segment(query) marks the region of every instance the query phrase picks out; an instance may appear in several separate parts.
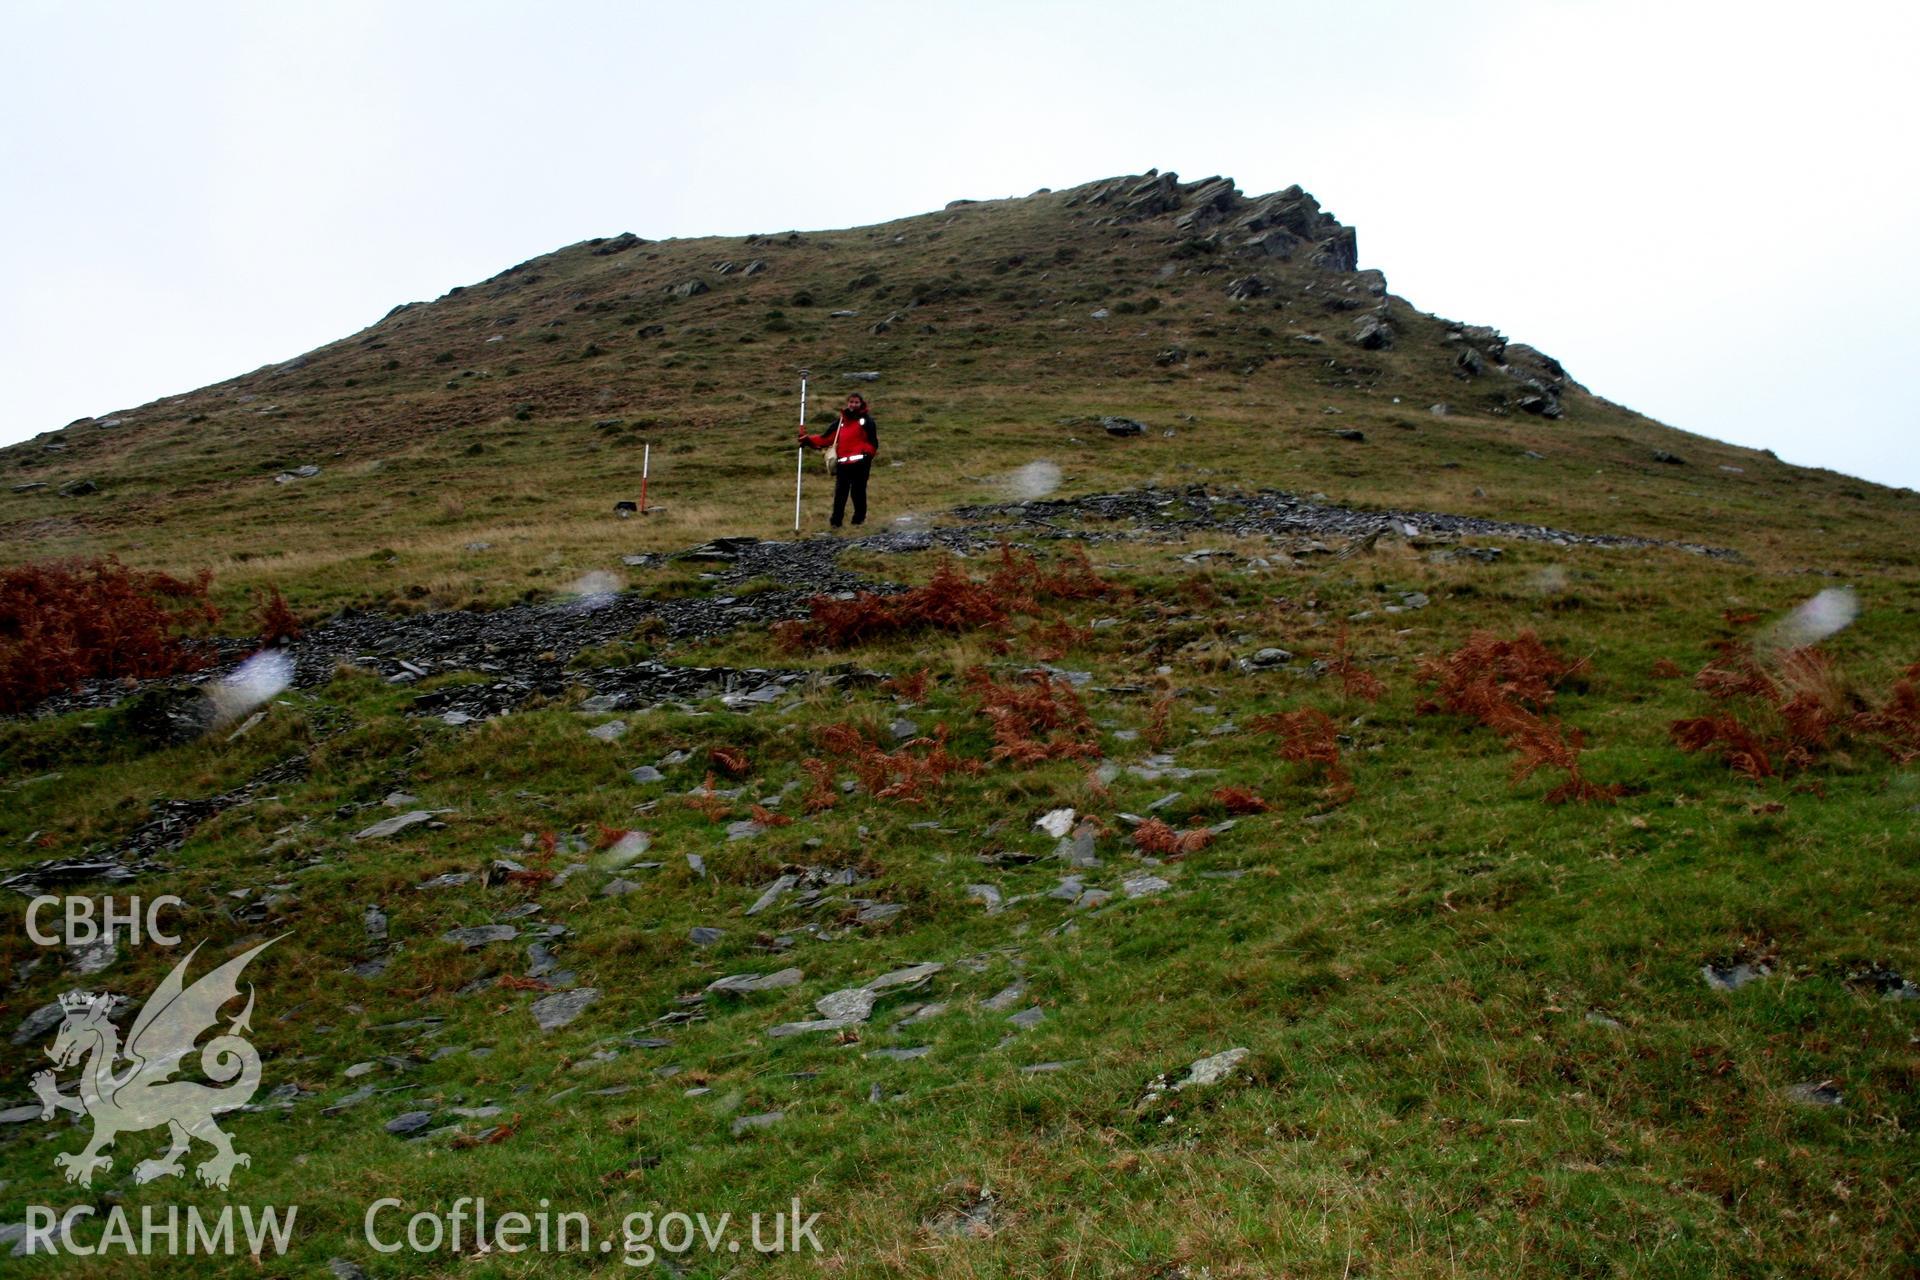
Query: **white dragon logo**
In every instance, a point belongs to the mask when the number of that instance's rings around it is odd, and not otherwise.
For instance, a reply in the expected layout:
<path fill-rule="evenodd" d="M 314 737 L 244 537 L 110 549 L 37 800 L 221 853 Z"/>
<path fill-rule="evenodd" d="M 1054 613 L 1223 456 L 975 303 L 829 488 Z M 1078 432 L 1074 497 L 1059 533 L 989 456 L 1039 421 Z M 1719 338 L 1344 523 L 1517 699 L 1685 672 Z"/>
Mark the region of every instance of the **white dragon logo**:
<path fill-rule="evenodd" d="M 201 1182 L 226 1190 L 234 1169 L 251 1161 L 214 1122 L 214 1115 L 246 1105 L 261 1082 L 261 1063 L 257 1051 L 240 1033 L 249 1030 L 254 996 L 249 984 L 246 1006 L 223 1033 L 204 1045 L 200 1061 L 204 1074 L 223 1089 L 190 1080 L 169 1081 L 200 1035 L 218 1022 L 221 1007 L 239 995 L 238 979 L 245 966 L 278 937 L 249 950 L 185 987 L 184 976 L 198 945 L 170 973 L 140 1009 L 123 1048 L 109 1016 L 115 1000 L 107 995 L 71 991 L 60 998 L 66 1015 L 47 1054 L 61 1070 L 86 1059 L 75 1096 L 58 1093 L 55 1071 L 40 1071 L 30 1082 L 42 1105 L 41 1119 L 52 1119 L 59 1109 L 90 1116 L 96 1128 L 83 1151 L 55 1156 L 68 1181 L 89 1187 L 95 1170 L 111 1170 L 113 1158 L 102 1153 L 121 1134 L 167 1125 L 172 1145 L 163 1157 L 141 1161 L 134 1170 L 137 1184 L 184 1173 L 180 1159 L 195 1137 L 215 1148 L 216 1155 L 195 1167 Z M 121 1059 L 130 1065 L 117 1072 Z"/>

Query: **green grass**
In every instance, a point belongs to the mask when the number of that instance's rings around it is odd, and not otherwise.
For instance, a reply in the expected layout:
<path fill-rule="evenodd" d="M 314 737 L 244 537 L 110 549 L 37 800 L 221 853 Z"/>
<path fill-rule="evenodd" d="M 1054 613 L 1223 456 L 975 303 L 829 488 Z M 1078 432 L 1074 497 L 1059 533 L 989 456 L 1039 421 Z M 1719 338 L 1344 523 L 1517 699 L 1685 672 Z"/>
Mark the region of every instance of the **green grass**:
<path fill-rule="evenodd" d="M 139 738 L 127 708 L 0 723 L 0 871 L 122 840 L 164 800 L 222 795 L 296 754 L 308 768 L 201 825 L 160 871 L 118 891 L 180 895 L 179 932 L 221 954 L 284 932 L 251 970 L 267 1091 L 296 1083 L 297 1102 L 228 1118 L 251 1162 L 228 1193 L 130 1180 L 159 1135 L 128 1135 L 91 1193 L 60 1183 L 52 1156 L 82 1143 L 65 1123 L 0 1128 L 0 1223 L 36 1204 L 300 1204 L 288 1259 L 23 1262 L 22 1274 L 312 1274 L 339 1255 L 380 1276 L 555 1276 L 611 1269 L 605 1256 L 376 1256 L 360 1237 L 366 1205 L 391 1194 L 412 1212 L 484 1195 L 492 1211 L 581 1210 L 606 1234 L 630 1211 L 818 1211 L 826 1259 L 685 1258 L 685 1273 L 995 1276 L 1888 1275 L 1913 1271 L 1914 1011 L 1857 981 L 1873 965 L 1916 976 L 1915 770 L 1856 745 L 1790 782 L 1752 783 L 1670 745 L 1666 726 L 1706 705 L 1686 681 L 1655 678 L 1659 658 L 1696 671 L 1737 614 L 1777 615 L 1828 584 L 1853 585 L 1863 612 L 1827 645 L 1852 689 L 1872 700 L 1914 659 L 1916 497 L 1681 433 L 1578 391 L 1557 423 L 1511 412 L 1505 379 L 1457 380 L 1443 323 L 1393 299 L 1394 349 L 1362 353 L 1341 340 L 1354 313 L 1322 309 L 1326 276 L 1264 264 L 1275 293 L 1241 304 L 1165 224 L 1097 228 L 1060 193 L 785 241 L 674 240 L 603 258 L 574 245 L 274 368 L 58 433 L 67 450 L 0 449 L 0 559 L 108 553 L 175 573 L 210 565 L 232 631 L 268 582 L 309 618 L 352 604 L 406 611 L 544 597 L 598 570 L 659 601 L 716 590 L 683 564 L 627 569 L 620 556 L 791 528 L 795 367 L 813 367 L 816 413 L 861 384 L 883 426 L 877 520 L 1001 498 L 1019 465 L 1056 462 L 1065 494 L 1196 482 L 1731 546 L 1742 560 L 1509 543 L 1499 564 L 1436 564 L 1401 543 L 1261 572 L 1178 560 L 1199 544 L 1262 555 L 1261 540 L 1100 542 L 1092 559 L 1133 594 L 1055 611 L 1078 625 L 1116 618 L 1067 653 L 1111 761 L 1141 761 L 1156 699 L 1170 695 L 1169 748 L 1208 777 L 1093 785 L 1086 764 L 1000 765 L 963 673 L 1026 666 L 1032 637 L 909 636 L 849 653 L 788 653 L 757 629 L 686 643 L 647 633 L 579 655 L 575 672 L 636 661 L 930 672 L 928 704 L 904 709 L 881 689 L 807 691 L 790 706 L 625 712 L 627 737 L 602 744 L 567 696 L 464 730 L 406 715 L 416 694 L 359 671 L 279 698 L 251 733 L 162 748 Z M 1547 776 L 1515 785 L 1494 732 L 1421 710 L 1415 668 L 1481 629 L 1530 629 L 1590 669 L 1552 708 L 1588 738 L 1587 775 L 1629 789 L 1613 807 L 1546 806 Z M 849 720 L 878 733 L 903 714 L 985 765 L 912 807 L 855 795 L 749 840 L 727 842 L 723 823 L 802 777 L 822 726 Z M 1160 814 L 1177 826 L 1226 816 L 1208 792 L 1229 783 L 1273 801 L 1164 874 L 1172 890 L 1087 914 L 1046 895 L 1066 871 L 1031 820 L 1062 804 L 1102 819 L 1100 886 L 1136 869 L 1119 817 L 1182 791 Z M 569 930 L 559 960 L 602 997 L 572 1026 L 540 1036 L 523 992 L 483 980 L 526 971 L 519 943 L 463 953 L 440 936 L 532 903 Z M 765 1035 L 827 993 L 929 959 L 948 965 L 926 992 L 886 996 L 857 1041 Z M 638 893 L 604 898 L 599 869 L 556 887 L 482 883 L 497 857 L 555 870 L 615 828 L 653 833 Z M 1338 721 L 1355 792 L 1337 804 L 1247 722 L 1308 705 Z M 835 893 L 903 904 L 891 922 L 854 925 L 848 909 L 741 915 L 787 865 L 857 868 L 871 879 Z M 405 1143 L 380 1127 L 400 1111 L 485 1105 L 512 1128 L 498 1144 Z M 4 930 L 5 1027 L 74 984 L 56 955 Z M 653 1025 L 718 975 L 791 966 L 801 985 L 711 1005 L 707 1023 Z M 716 823 L 684 803 L 718 744 L 748 753 L 746 791 Z M 1388 696 L 1370 706 L 1301 673 L 1342 635 Z M 1151 1081 L 1236 1045 L 1251 1054 L 1231 1082 L 1145 1104 Z M 355 843 L 397 788 L 446 813 L 443 827 Z M 142 997 L 177 957 L 128 947 L 95 983 Z M 383 974 L 356 977 L 368 903 L 387 911 L 395 945 Z M 24 1102 L 45 1041 L 0 1049 L 0 1100 Z M 1046 1019 L 1017 1035 L 981 1002 L 1018 980 Z M 1771 976 L 1734 994 L 1708 988 L 1702 963 L 1765 957 Z M 960 1239 L 925 1225 L 991 1194 L 992 1232 Z M 848 555 L 844 568 L 924 582 L 929 557 Z M 655 516 L 619 521 L 651 441 Z M 1243 675 L 1232 660 L 1272 644 L 1299 655 L 1290 668 Z M 1809 1109 L 1784 1091 L 1831 1078 L 1845 1106 Z M 628 773 L 677 749 L 693 756 L 651 787 Z M 828 482 L 809 458 L 807 527 L 819 528 Z M 1143 439 L 1107 438 L 1102 414 L 1151 423 Z M 333 1118 L 321 1112 L 367 1082 L 389 1090 Z M 949 1011 L 896 1032 L 896 1011 L 925 1000 Z M 1016 901 L 990 915 L 966 888 L 984 881 Z M 775 1109 L 785 1120 L 735 1138 L 731 1121 Z M 764 274 L 714 276 L 712 263 L 757 257 Z M 698 274 L 712 291 L 673 301 L 666 288 Z M 443 872 L 476 873 L 465 888 L 416 889 Z M 1030 865 L 985 865 L 980 853 L 1047 854 Z M 922 1043 L 927 1057 L 892 1062 L 869 1051 Z M 103 492 L 66 500 L 53 491 L 84 475 Z M 311 461 L 321 475 L 278 486 L 275 473 Z M 713 948 L 687 941 L 695 924 L 728 931 Z M 1431 606 L 1384 613 L 1407 590 Z"/>
<path fill-rule="evenodd" d="M 311 752 L 311 776 L 206 824 L 142 893 L 178 892 L 190 938 L 289 934 L 255 965 L 268 1087 L 295 1081 L 315 1096 L 231 1123 L 252 1161 L 232 1195 L 130 1184 L 143 1139 L 129 1136 L 107 1185 L 138 1203 L 299 1203 L 296 1268 L 347 1255 L 377 1274 L 568 1274 L 585 1259 L 376 1257 L 358 1238 L 364 1205 L 387 1193 L 418 1209 L 484 1194 L 497 1213 L 548 1199 L 612 1231 L 627 1211 L 775 1210 L 800 1197 L 838 1270 L 1015 1276 L 1067 1265 L 1087 1275 L 1217 1274 L 1883 1274 L 1911 1263 L 1912 1009 L 1848 981 L 1869 962 L 1920 969 L 1903 908 L 1920 889 L 1910 854 L 1915 777 L 1867 751 L 1827 763 L 1804 786 L 1751 784 L 1665 743 L 1665 723 L 1700 704 L 1685 682 L 1650 677 L 1656 656 L 1698 666 L 1732 604 L 1770 612 L 1798 599 L 1803 582 L 1675 554 L 1515 550 L 1499 566 L 1440 566 L 1384 553 L 1327 567 L 1253 574 L 1180 565 L 1177 547 L 1118 545 L 1094 556 L 1137 594 L 1067 609 L 1071 619 L 1119 618 L 1060 662 L 1146 695 L 1086 695 L 1111 759 L 1138 760 L 1153 689 L 1176 693 L 1172 748 L 1217 776 L 1172 783 L 1121 777 L 1101 799 L 1074 763 L 955 776 L 924 809 L 849 796 L 834 809 L 736 844 L 674 797 L 704 777 L 708 746 L 740 746 L 753 762 L 747 798 L 779 792 L 832 720 L 883 725 L 902 711 L 881 691 L 803 697 L 790 710 L 643 713 L 614 745 L 586 738 L 589 721 L 558 705 L 463 730 L 403 717 L 409 695 L 359 675 L 284 700 L 252 736 L 94 761 L 99 713 L 8 727 L 7 775 L 63 774 L 14 788 L 0 830 L 9 851 L 34 830 L 61 851 L 132 827 L 143 795 L 213 794 L 295 748 Z M 1555 709 L 1590 735 L 1589 774 L 1637 788 L 1614 807 L 1544 806 L 1545 780 L 1510 787 L 1500 742 L 1455 718 L 1417 714 L 1412 666 L 1482 628 L 1528 627 L 1593 670 Z M 1246 784 L 1276 803 L 1169 871 L 1173 891 L 1086 914 L 1046 897 L 1064 866 L 984 867 L 982 849 L 1051 849 L 1028 824 L 1057 803 L 1104 816 L 1102 885 L 1132 868 L 1116 815 L 1179 789 L 1169 821 L 1221 818 L 1210 788 Z M 570 1028 L 539 1037 L 520 992 L 460 989 L 492 972 L 522 972 L 517 946 L 462 954 L 439 936 L 530 899 L 571 929 L 561 960 L 603 998 Z M 600 871 L 552 889 L 411 886 L 504 855 L 539 864 L 524 838 L 631 826 L 654 833 L 641 892 L 605 899 Z M 1025 640 L 1000 659 L 977 638 L 907 639 L 857 653 L 861 663 L 937 678 L 916 723 L 950 725 L 958 753 L 984 759 L 991 740 L 958 673 L 979 661 L 1019 665 Z M 874 879 L 844 893 L 905 904 L 892 922 L 855 928 L 822 911 L 832 942 L 740 912 L 785 863 L 862 867 Z M 1390 689 L 1377 707 L 1345 700 L 1331 681 L 1219 670 L 1212 655 L 1283 643 L 1308 659 L 1386 587 L 1430 593 L 1428 609 L 1348 624 L 1351 649 Z M 1209 729 L 1300 704 L 1324 707 L 1342 723 L 1357 791 L 1333 807 L 1258 734 Z M 826 992 L 923 959 L 948 963 L 929 992 L 885 998 L 856 1043 L 764 1036 Z M 5 1138 L 0 1216 L 73 1199 L 50 1164 L 78 1135 L 30 1124 Z M 499 1145 L 406 1144 L 379 1131 L 400 1110 L 498 1104 L 516 1128 Z M 1887 592 L 1832 648 L 1861 688 L 1884 687 L 1914 594 Z M 717 1005 L 709 1022 L 661 1031 L 648 1024 L 717 975 L 803 967 L 802 985 Z M 1151 1078 L 1233 1045 L 1252 1054 L 1233 1082 L 1143 1109 Z M 446 828 L 375 844 L 349 842 L 395 786 L 450 814 Z M 398 946 L 384 976 L 352 978 L 365 903 L 385 905 Z M 922 1225 L 986 1188 L 997 1207 L 990 1237 L 955 1240 Z M 1006 1024 L 977 1003 L 1018 979 L 1047 1018 L 1002 1048 Z M 1773 976 L 1732 995 L 1709 990 L 1699 965 L 1738 954 L 1771 956 Z M 406 1060 L 367 1078 L 395 1092 L 328 1119 L 348 1065 L 386 1054 Z M 752 632 L 662 651 L 673 660 L 783 660 Z M 174 958 L 146 948 L 104 975 L 114 989 L 143 993 Z M 287 885 L 265 924 L 235 927 L 233 889 Z M 1832 1078 L 1846 1091 L 1844 1108 L 1808 1110 L 1783 1096 L 1793 1084 Z M 45 962 L 8 1003 L 24 1013 L 68 984 Z M 695 757 L 652 788 L 625 773 L 678 747 Z M 980 880 L 1032 898 L 991 916 L 965 895 Z M 924 1026 L 888 1031 L 896 1011 L 930 998 L 952 1007 Z M 591 1054 L 634 1032 L 670 1036 L 672 1047 Z M 194 1263 L 116 1263 L 116 1274 L 206 1274 Z M 878 1046 L 928 1044 L 928 1057 L 899 1062 L 862 1056 Z M 735 1139 L 731 1119 L 772 1110 L 786 1120 Z M 1548 562 L 1571 570 L 1559 595 L 1531 585 Z M 1218 603 L 1167 618 L 1201 580 Z M 24 1096 L 30 1053 L 14 1049 L 8 1092 Z M 729 930 L 711 950 L 686 942 L 695 923 Z M 776 958 L 754 941 L 781 930 L 798 941 Z M 428 1032 L 378 1028 L 422 1016 L 445 1019 Z M 887 565 L 909 579 L 931 567 L 910 556 Z M 37 953 L 10 934 L 9 967 Z M 493 1047 L 433 1061 L 438 1045 Z"/>

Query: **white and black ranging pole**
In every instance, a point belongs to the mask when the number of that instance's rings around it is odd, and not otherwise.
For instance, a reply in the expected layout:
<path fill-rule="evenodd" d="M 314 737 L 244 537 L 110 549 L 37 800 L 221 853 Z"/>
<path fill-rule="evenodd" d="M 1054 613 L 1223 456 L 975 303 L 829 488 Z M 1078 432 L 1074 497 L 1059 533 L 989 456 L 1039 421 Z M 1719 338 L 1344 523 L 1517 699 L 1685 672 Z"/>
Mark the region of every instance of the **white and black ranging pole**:
<path fill-rule="evenodd" d="M 797 446 L 796 457 L 796 488 L 794 518 L 794 530 L 798 534 L 801 524 L 802 479 L 804 468 L 804 444 Z M 808 369 L 800 368 L 800 414 L 799 421 L 800 431 L 803 436 L 806 423 L 806 405 Z"/>

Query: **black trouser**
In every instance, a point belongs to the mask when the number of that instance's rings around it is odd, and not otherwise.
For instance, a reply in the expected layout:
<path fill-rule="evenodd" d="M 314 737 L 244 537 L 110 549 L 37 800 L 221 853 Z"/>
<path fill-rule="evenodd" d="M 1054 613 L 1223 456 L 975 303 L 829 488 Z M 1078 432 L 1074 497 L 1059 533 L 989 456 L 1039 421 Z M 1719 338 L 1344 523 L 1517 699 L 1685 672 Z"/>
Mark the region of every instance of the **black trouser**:
<path fill-rule="evenodd" d="M 852 524 L 856 526 L 864 524 L 867 508 L 867 486 L 872 460 L 871 455 L 856 462 L 840 461 L 835 466 L 835 490 L 830 525 L 836 528 L 841 527 L 848 496 L 852 496 L 853 510 Z"/>

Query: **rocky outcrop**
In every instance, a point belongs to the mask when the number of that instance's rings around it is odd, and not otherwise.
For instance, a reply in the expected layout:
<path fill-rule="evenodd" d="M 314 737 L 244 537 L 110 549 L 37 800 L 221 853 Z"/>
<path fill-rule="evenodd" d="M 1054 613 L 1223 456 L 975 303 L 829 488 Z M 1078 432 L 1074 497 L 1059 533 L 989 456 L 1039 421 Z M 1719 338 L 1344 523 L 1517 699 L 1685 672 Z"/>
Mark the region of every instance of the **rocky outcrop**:
<path fill-rule="evenodd" d="M 1249 275 L 1231 280 L 1227 288 L 1228 297 L 1238 300 L 1245 300 L 1260 296 L 1269 291 L 1265 281 L 1257 275 Z"/>
<path fill-rule="evenodd" d="M 1318 243 L 1309 257 L 1309 265 L 1325 270 L 1343 272 L 1351 272 L 1357 270 L 1357 238 L 1353 228 L 1341 227 L 1329 238 Z"/>
<path fill-rule="evenodd" d="M 592 256 L 612 256 L 648 242 L 630 232 L 624 232 L 612 238 L 590 241 Z"/>
<path fill-rule="evenodd" d="M 1510 378 L 1516 385 L 1506 403 L 1523 412 L 1552 419 L 1564 416 L 1563 395 L 1570 389 L 1585 392 L 1585 388 L 1570 378 L 1559 361 L 1526 344 L 1510 343 L 1503 334 L 1488 326 L 1454 325 L 1446 332 L 1446 341 L 1457 348 L 1453 359 L 1455 376 L 1471 380 L 1492 373 Z"/>
<path fill-rule="evenodd" d="M 1081 204 L 1111 208 L 1115 213 L 1114 221 L 1131 221 L 1172 212 L 1182 207 L 1182 195 L 1177 173 L 1163 173 L 1151 168 L 1145 175 L 1120 177 L 1093 184 L 1092 189 L 1068 199 L 1069 206 Z"/>
<path fill-rule="evenodd" d="M 1150 170 L 1146 175 L 1120 177 L 1092 183 L 1067 194 L 1067 206 L 1097 208 L 1104 212 L 1094 225 L 1122 225 L 1172 215 L 1172 229 L 1185 241 L 1199 241 L 1238 256 L 1294 262 L 1329 272 L 1352 273 L 1357 270 L 1357 233 L 1323 210 L 1316 199 L 1296 184 L 1278 192 L 1250 198 L 1241 193 L 1230 177 L 1212 177 L 1183 185 L 1175 173 Z"/>
<path fill-rule="evenodd" d="M 1229 178 L 1216 178 L 1198 184 L 1187 196 L 1184 211 L 1175 220 L 1176 229 L 1192 234 L 1201 233 L 1222 222 L 1235 208 L 1242 197 Z"/>
<path fill-rule="evenodd" d="M 1390 322 L 1385 314 L 1376 312 L 1363 317 L 1355 324 L 1351 334 L 1352 341 L 1359 347 L 1369 350 L 1378 350 L 1390 348 L 1394 340 L 1394 332 Z"/>

